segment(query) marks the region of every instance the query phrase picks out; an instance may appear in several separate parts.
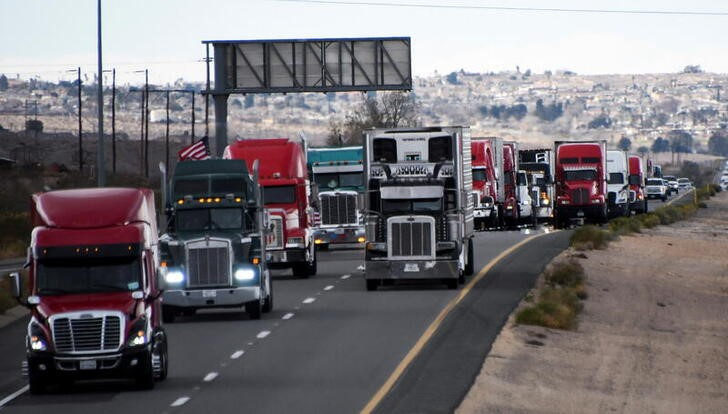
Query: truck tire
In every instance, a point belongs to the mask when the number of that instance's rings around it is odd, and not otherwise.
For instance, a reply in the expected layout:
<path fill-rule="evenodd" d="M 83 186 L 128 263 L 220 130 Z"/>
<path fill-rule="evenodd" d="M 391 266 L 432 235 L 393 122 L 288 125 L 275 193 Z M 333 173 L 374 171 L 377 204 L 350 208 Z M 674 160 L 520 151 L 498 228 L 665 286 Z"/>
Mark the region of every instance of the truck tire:
<path fill-rule="evenodd" d="M 263 306 L 262 305 L 261 300 L 257 299 L 252 301 L 245 303 L 245 312 L 249 315 L 250 319 L 257 320 L 261 319 L 262 311 Z"/>
<path fill-rule="evenodd" d="M 273 285 L 272 280 L 269 280 L 269 291 L 267 296 L 263 304 L 262 310 L 264 313 L 268 313 L 272 311 L 273 307 Z"/>
<path fill-rule="evenodd" d="M 377 290 L 378 287 L 380 283 L 381 282 L 377 279 L 366 279 L 366 287 L 367 291 L 373 291 Z"/>
<path fill-rule="evenodd" d="M 162 308 L 162 317 L 163 323 L 173 323 L 175 319 L 176 315 L 176 313 L 172 308 L 163 305 Z"/>
<path fill-rule="evenodd" d="M 140 361 L 139 371 L 136 376 L 135 381 L 137 388 L 145 390 L 150 390 L 154 388 L 154 376 L 152 358 L 152 354 L 151 349 L 146 355 L 143 361 Z"/>
<path fill-rule="evenodd" d="M 154 379 L 158 381 L 162 381 L 166 379 L 168 374 L 168 352 L 167 348 L 166 335 L 165 339 L 156 344 L 153 349 L 152 362 L 152 366 L 154 375 Z"/>
<path fill-rule="evenodd" d="M 644 214 L 648 212 L 648 200 L 645 198 L 643 202 L 643 208 L 641 212 Z"/>
<path fill-rule="evenodd" d="M 468 242 L 467 261 L 461 283 L 464 283 L 465 279 L 464 276 L 471 276 L 474 272 L 474 258 L 473 245 L 473 241 L 471 238 Z"/>
<path fill-rule="evenodd" d="M 662 197 L 661 195 L 661 201 L 664 203 L 667 199 L 667 195 L 663 195 Z"/>
<path fill-rule="evenodd" d="M 309 276 L 313 276 L 316 275 L 317 271 L 317 256 L 316 249 L 314 249 L 313 252 L 313 261 L 309 263 L 307 263 L 307 271 Z"/>

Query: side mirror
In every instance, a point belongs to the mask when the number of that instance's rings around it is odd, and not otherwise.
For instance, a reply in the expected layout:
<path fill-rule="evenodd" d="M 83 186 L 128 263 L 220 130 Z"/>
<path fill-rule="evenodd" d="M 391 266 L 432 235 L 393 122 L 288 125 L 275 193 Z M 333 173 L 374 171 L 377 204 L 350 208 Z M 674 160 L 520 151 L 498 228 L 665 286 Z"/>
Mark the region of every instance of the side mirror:
<path fill-rule="evenodd" d="M 12 295 L 16 300 L 20 300 L 22 289 L 22 281 L 19 272 L 13 272 L 9 274 L 9 278 L 11 279 L 11 283 Z"/>
<path fill-rule="evenodd" d="M 639 175 L 633 174 L 634 175 L 629 175 L 628 180 L 629 185 L 640 185 L 640 179 Z"/>
<path fill-rule="evenodd" d="M 517 185 L 519 186 L 523 186 L 527 185 L 526 178 L 524 174 L 518 174 L 517 177 Z"/>

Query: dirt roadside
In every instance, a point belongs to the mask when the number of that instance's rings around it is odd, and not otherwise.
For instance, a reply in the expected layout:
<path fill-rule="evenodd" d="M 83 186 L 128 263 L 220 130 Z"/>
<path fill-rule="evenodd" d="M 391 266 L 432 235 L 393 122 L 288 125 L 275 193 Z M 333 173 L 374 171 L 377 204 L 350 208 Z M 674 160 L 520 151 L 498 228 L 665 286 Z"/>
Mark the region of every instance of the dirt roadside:
<path fill-rule="evenodd" d="M 728 409 L 728 249 L 728 194 L 724 192 L 709 200 L 707 209 L 700 209 L 694 218 L 668 226 L 661 226 L 634 236 L 625 236 L 605 250 L 585 252 L 587 259 L 579 259 L 586 271 L 589 298 L 585 301 L 577 331 L 561 331 L 529 326 L 515 326 L 512 315 L 494 344 L 473 386 L 456 412 L 461 414 L 480 413 L 581 413 L 589 412 L 644 413 L 725 413 Z M 566 251 L 559 258 L 564 258 L 576 252 Z"/>

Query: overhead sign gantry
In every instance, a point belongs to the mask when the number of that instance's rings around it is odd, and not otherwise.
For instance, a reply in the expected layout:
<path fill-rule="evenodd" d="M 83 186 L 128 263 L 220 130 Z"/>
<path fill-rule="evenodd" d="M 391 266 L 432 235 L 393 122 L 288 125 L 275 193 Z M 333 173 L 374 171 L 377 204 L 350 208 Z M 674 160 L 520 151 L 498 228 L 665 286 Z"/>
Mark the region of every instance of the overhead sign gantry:
<path fill-rule="evenodd" d="M 208 93 L 214 97 L 215 123 L 215 153 L 220 157 L 227 143 L 227 101 L 230 94 L 268 93 L 335 92 L 393 90 L 412 90 L 411 57 L 411 41 L 409 37 L 388 37 L 383 38 L 298 39 L 288 40 L 217 40 L 203 41 L 206 47 L 213 46 L 214 56 L 214 86 L 211 90 L 208 79 Z"/>

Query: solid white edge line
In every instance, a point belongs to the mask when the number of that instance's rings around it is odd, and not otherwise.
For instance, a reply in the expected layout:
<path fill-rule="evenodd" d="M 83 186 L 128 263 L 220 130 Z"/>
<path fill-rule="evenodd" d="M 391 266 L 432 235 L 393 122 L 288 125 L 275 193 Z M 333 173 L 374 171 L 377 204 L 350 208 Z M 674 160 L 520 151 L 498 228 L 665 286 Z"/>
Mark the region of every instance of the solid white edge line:
<path fill-rule="evenodd" d="M 171 407 L 178 407 L 183 405 L 189 401 L 190 399 L 191 398 L 187 396 L 183 396 L 174 401 L 170 406 Z"/>
<path fill-rule="evenodd" d="M 16 398 L 29 390 L 29 385 L 25 385 L 20 389 L 9 395 L 1 400 L 0 401 L 0 407 L 2 407 Z"/>
<path fill-rule="evenodd" d="M 219 374 L 216 372 L 210 372 L 204 377 L 203 381 L 206 382 L 210 382 L 214 380 Z"/>
<path fill-rule="evenodd" d="M 239 351 L 235 351 L 230 357 L 230 359 L 237 359 L 243 355 L 244 353 L 244 351 L 242 350 L 237 350 Z"/>
<path fill-rule="evenodd" d="M 313 303 L 316 299 L 311 297 L 308 297 L 302 301 L 302 303 L 307 304 Z"/>
<path fill-rule="evenodd" d="M 271 332 L 267 330 L 265 330 L 260 332 L 255 336 L 259 339 L 262 339 L 267 337 Z"/>
<path fill-rule="evenodd" d="M 294 315 L 294 313 L 288 313 L 284 315 L 283 316 L 281 319 L 286 320 L 291 319 Z"/>
<path fill-rule="evenodd" d="M 324 291 L 328 291 L 333 289 L 334 287 L 333 285 L 329 285 L 325 287 L 324 290 Z"/>

